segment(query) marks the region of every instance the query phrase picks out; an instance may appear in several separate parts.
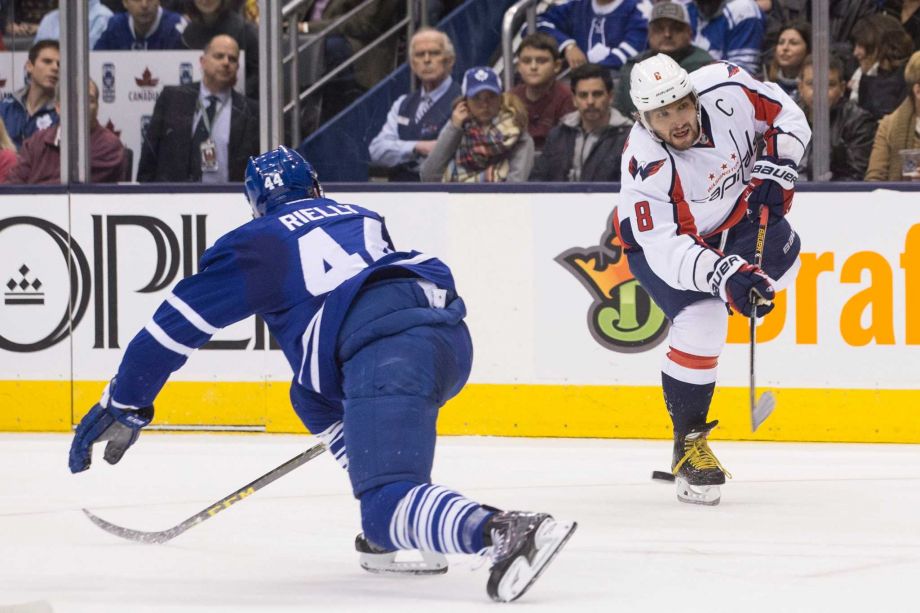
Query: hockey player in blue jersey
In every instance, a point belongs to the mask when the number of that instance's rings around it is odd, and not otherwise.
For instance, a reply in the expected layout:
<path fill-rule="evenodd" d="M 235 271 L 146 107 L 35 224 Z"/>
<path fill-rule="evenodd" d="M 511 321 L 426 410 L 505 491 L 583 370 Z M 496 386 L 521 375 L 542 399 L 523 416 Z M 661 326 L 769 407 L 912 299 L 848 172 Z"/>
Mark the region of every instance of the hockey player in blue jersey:
<path fill-rule="evenodd" d="M 250 160 L 244 185 L 255 219 L 221 237 L 201 258 L 199 273 L 181 280 L 129 345 L 116 374 L 97 403 L 77 426 L 69 457 L 70 470 L 76 473 L 90 468 L 93 443 L 107 441 L 104 459 L 115 465 L 154 417 L 153 402 L 169 376 L 219 329 L 257 313 L 263 317 L 295 373 L 289 394 L 295 411 L 311 432 L 317 433 L 347 472 L 360 507 L 363 531 L 356 543 L 365 569 L 380 572 L 446 572 L 446 554 L 487 552 L 492 562 L 486 591 L 493 600 L 510 601 L 522 596 L 576 529 L 575 522 L 561 523 L 546 514 L 495 510 L 431 482 L 438 409 L 461 390 L 470 372 L 473 345 L 464 321 L 465 309 L 447 265 L 432 256 L 395 250 L 382 217 L 371 210 L 325 198 L 312 166 L 293 150 L 282 147 Z M 396 550 L 432 551 L 421 565 L 396 561 Z"/>

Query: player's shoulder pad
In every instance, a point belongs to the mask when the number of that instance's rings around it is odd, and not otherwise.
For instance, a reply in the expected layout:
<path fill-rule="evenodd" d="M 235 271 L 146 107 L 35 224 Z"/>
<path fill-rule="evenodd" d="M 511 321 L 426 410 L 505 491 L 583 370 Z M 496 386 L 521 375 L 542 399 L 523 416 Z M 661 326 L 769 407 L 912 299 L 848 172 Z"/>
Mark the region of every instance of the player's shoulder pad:
<path fill-rule="evenodd" d="M 703 94 L 723 84 L 728 84 L 734 81 L 742 81 L 747 75 L 744 69 L 735 64 L 725 61 L 717 61 L 700 68 L 690 73 L 690 79 L 696 93 Z"/>
<path fill-rule="evenodd" d="M 762 19 L 763 15 L 755 0 L 730 0 L 724 7 L 723 12 L 732 24 L 737 24 L 750 18 Z"/>
<path fill-rule="evenodd" d="M 622 158 L 621 179 L 624 186 L 632 185 L 643 191 L 653 188 L 663 181 L 669 185 L 671 160 L 669 154 L 660 143 L 654 140 L 644 127 L 637 123 L 632 127 Z"/>

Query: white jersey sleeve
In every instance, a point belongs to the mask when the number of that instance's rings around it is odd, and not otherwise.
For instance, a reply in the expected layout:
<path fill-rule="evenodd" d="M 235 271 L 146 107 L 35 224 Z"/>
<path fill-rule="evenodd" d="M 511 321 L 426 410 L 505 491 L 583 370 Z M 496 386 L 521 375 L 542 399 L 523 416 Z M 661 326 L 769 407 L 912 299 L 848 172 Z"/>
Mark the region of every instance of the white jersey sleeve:
<path fill-rule="evenodd" d="M 641 248 L 652 271 L 667 284 L 678 289 L 710 293 L 707 278 L 721 255 L 705 243 L 699 235 L 670 152 L 660 143 L 655 142 L 640 124 L 635 124 L 622 159 L 622 182 L 616 221 L 620 237 L 627 248 L 632 244 Z"/>

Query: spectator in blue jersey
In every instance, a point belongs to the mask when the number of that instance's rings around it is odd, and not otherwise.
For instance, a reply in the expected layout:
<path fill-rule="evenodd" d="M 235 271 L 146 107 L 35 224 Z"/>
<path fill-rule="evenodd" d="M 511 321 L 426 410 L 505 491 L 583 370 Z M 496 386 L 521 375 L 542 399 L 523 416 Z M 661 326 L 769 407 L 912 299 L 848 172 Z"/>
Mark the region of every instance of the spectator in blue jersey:
<path fill-rule="evenodd" d="M 88 0 L 89 42 L 90 49 L 94 46 L 106 28 L 109 20 L 113 14 L 111 10 L 102 4 L 100 0 Z M 35 35 L 34 41 L 49 40 L 59 40 L 60 34 L 60 11 L 56 9 L 49 12 L 42 18 Z"/>
<path fill-rule="evenodd" d="M 694 44 L 708 51 L 714 59 L 727 61 L 736 64 L 755 76 L 760 75 L 761 61 L 761 52 L 765 25 L 762 13 L 755 0 L 696 0 L 688 7 L 692 21 L 695 25 L 696 37 Z"/>
<path fill-rule="evenodd" d="M 18 164 L 10 172 L 7 178 L 7 183 L 38 184 L 61 184 L 60 166 L 61 146 L 60 125 L 56 125 L 37 132 L 24 142 L 19 152 Z M 99 94 L 97 85 L 90 79 L 87 92 L 90 124 L 89 135 L 90 179 L 92 183 L 113 183 L 122 179 L 125 163 L 124 147 L 117 136 L 99 123 L 97 118 Z M 61 100 L 57 100 L 58 110 Z"/>
<path fill-rule="evenodd" d="M 127 12 L 119 13 L 110 19 L 107 27 L 93 48 L 97 50 L 153 50 L 184 49 L 181 30 L 186 23 L 180 14 L 162 8 L 159 0 L 122 0 Z"/>
<path fill-rule="evenodd" d="M 691 43 L 693 36 L 689 14 L 685 5 L 665 0 L 657 3 L 653 6 L 649 22 L 648 49 L 625 64 L 621 71 L 614 98 L 614 105 L 623 115 L 630 117 L 637 111 L 630 97 L 630 74 L 635 64 L 660 53 L 668 55 L 689 73 L 690 73 L 714 61 L 707 52 Z"/>
<path fill-rule="evenodd" d="M 542 154 L 536 161 L 530 177 L 530 181 L 569 182 L 611 182 L 620 181 L 621 156 L 633 122 L 611 107 L 613 92 L 612 78 L 608 69 L 592 64 L 585 64 L 570 72 L 570 79 L 576 110 L 566 116 L 548 135 Z"/>
<path fill-rule="evenodd" d="M 257 314 L 264 319 L 295 373 L 289 389 L 293 408 L 310 432 L 315 433 L 347 471 L 360 508 L 363 533 L 355 540 L 363 568 L 378 572 L 436 574 L 447 571 L 446 554 L 488 554 L 492 564 L 486 592 L 497 602 L 520 598 L 577 528 L 574 522 L 555 521 L 550 515 L 489 508 L 431 481 L 439 408 L 462 389 L 472 369 L 472 341 L 464 321 L 466 309 L 449 268 L 435 257 L 396 249 L 382 217 L 369 209 L 325 198 L 314 169 L 295 151 L 283 147 L 249 160 L 244 186 L 255 218 L 220 238 L 202 257 L 198 273 L 180 281 L 128 346 L 117 371 L 98 402 L 79 422 L 70 451 L 69 468 L 74 474 L 90 468 L 94 443 L 107 441 L 104 459 L 115 465 L 154 417 L 154 402 L 168 377 L 221 328 Z M 410 566 L 396 560 L 396 550 L 421 550 L 435 553 Z"/>
<path fill-rule="evenodd" d="M 492 182 L 522 182 L 528 179 L 534 160 L 534 142 L 527 130 L 528 114 L 523 102 L 512 93 L 502 91 L 500 79 L 492 68 L 481 66 L 466 70 L 461 86 L 461 98 L 454 101 L 451 117 L 439 134 L 435 147 L 420 168 L 421 181 L 427 182 L 487 183 Z"/>
<path fill-rule="evenodd" d="M 36 43 L 30 48 L 25 66 L 28 77 L 28 84 L 0 102 L 0 115 L 14 144 L 19 148 L 23 141 L 37 131 L 49 127 L 59 119 L 54 106 L 60 66 L 60 54 L 58 40 L 44 40 Z"/>
<path fill-rule="evenodd" d="M 567 3 L 550 8 L 538 17 L 537 29 L 553 36 L 559 45 L 559 50 L 571 68 L 575 68 L 586 63 L 598 64 L 612 70 L 618 70 L 632 57 L 645 49 L 647 37 L 647 21 L 638 7 L 638 0 L 573 0 Z"/>
<path fill-rule="evenodd" d="M 389 169 L 389 181 L 419 182 L 419 168 L 421 163 L 430 153 L 444 124 L 450 119 L 453 101 L 460 96 L 460 86 L 452 80 L 451 74 L 455 61 L 455 52 L 452 42 L 446 34 L 433 28 L 425 28 L 416 32 L 409 43 L 409 63 L 413 76 L 418 79 L 420 87 L 411 93 L 400 96 L 391 107 L 382 129 L 371 142 L 369 148 L 370 159 L 373 164 Z"/>

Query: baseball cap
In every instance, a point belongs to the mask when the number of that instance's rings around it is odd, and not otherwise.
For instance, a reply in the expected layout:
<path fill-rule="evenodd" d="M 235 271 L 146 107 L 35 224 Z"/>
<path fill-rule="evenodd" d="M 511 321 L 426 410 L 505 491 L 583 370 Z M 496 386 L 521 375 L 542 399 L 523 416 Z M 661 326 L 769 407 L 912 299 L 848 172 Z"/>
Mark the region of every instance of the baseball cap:
<path fill-rule="evenodd" d="M 687 9 L 684 5 L 665 0 L 654 4 L 649 22 L 665 18 L 669 19 L 690 25 L 689 15 Z"/>
<path fill-rule="evenodd" d="M 488 90 L 500 95 L 503 92 L 501 82 L 497 74 L 492 68 L 485 66 L 479 66 L 468 69 L 464 74 L 461 89 L 463 97 L 472 97 L 481 91 Z"/>

